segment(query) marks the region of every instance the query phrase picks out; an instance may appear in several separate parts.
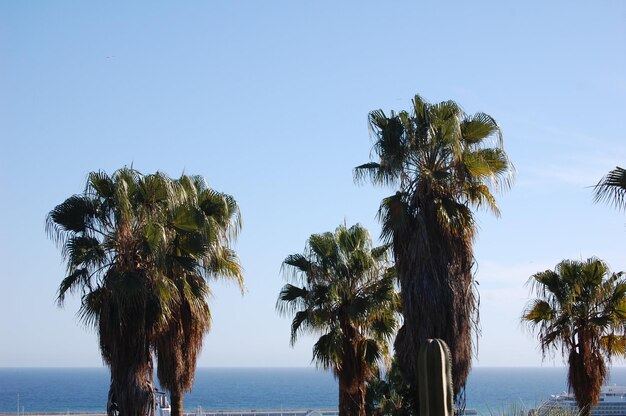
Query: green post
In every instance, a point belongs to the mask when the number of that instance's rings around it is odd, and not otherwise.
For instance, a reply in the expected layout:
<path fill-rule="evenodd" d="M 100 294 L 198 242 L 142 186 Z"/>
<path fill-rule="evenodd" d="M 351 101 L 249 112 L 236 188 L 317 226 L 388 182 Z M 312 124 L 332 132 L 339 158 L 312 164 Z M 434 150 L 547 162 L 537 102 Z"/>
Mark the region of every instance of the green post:
<path fill-rule="evenodd" d="M 450 351 L 446 343 L 440 339 L 430 339 L 420 347 L 418 361 L 418 383 L 420 416 L 454 416 L 453 395 L 453 389 L 451 371 L 451 358 Z"/>

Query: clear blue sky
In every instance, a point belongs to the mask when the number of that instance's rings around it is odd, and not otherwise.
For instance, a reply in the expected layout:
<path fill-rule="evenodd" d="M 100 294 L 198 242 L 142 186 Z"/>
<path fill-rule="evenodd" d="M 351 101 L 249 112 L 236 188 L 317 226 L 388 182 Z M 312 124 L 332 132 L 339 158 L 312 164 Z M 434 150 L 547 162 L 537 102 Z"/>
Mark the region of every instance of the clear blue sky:
<path fill-rule="evenodd" d="M 82 327 L 75 316 L 80 300 L 71 297 L 63 310 L 55 307 L 55 291 L 65 272 L 59 251 L 43 232 L 46 213 L 69 196 L 82 191 L 87 173 L 94 170 L 112 171 L 129 163 L 146 174 L 160 169 L 174 177 L 184 172 L 203 175 L 214 188 L 234 195 L 241 207 L 245 226 L 236 247 L 245 268 L 247 290 L 243 298 L 235 286 L 214 282 L 211 303 L 214 320 L 199 366 L 305 366 L 310 364 L 312 338 L 304 338 L 292 349 L 289 345 L 289 320 L 275 314 L 275 299 L 284 282 L 279 269 L 286 255 L 302 251 L 309 234 L 331 230 L 343 222 L 365 224 L 376 238 L 380 230 L 374 216 L 381 198 L 393 190 L 353 185 L 352 167 L 368 161 L 373 140 L 368 135 L 367 114 L 373 109 L 407 110 L 415 92 L 432 101 L 454 99 L 470 114 L 481 110 L 493 116 L 503 128 L 506 148 L 518 171 L 514 189 L 499 197 L 502 218 L 478 212 L 480 230 L 475 251 L 480 285 L 482 332 L 475 366 L 532 366 L 542 364 L 536 341 L 520 327 L 519 316 L 529 294 L 524 284 L 531 274 L 550 268 L 564 258 L 581 259 L 594 255 L 606 260 L 614 270 L 625 270 L 626 215 L 604 205 L 593 205 L 591 186 L 616 165 L 626 166 L 626 3 L 621 1 L 487 2 L 360 1 L 98 2 L 69 1 L 49 2 L 0 1 L 0 191 L 0 288 L 0 366 L 101 366 L 95 333 Z M 563 365 L 559 355 L 543 365 Z"/>

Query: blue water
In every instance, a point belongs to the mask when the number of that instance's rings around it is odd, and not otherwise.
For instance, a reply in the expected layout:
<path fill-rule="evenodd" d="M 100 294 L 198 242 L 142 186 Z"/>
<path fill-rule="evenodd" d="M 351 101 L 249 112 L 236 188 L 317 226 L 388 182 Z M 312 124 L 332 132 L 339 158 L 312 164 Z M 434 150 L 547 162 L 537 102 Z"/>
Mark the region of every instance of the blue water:
<path fill-rule="evenodd" d="M 329 373 L 311 368 L 198 368 L 194 388 L 185 398 L 185 410 L 282 409 L 316 409 L 337 407 L 337 383 Z M 65 412 L 70 411 L 104 411 L 109 383 L 108 369 L 102 368 L 0 368 L 0 412 L 16 412 L 18 407 L 18 394 L 20 411 L 30 412 L 45 411 Z M 470 375 L 467 388 L 467 407 L 477 409 L 485 414 L 508 409 L 513 405 L 531 407 L 553 394 L 566 390 L 565 368 L 475 368 Z M 620 367 L 611 370 L 611 384 L 626 385 L 626 368 Z"/>

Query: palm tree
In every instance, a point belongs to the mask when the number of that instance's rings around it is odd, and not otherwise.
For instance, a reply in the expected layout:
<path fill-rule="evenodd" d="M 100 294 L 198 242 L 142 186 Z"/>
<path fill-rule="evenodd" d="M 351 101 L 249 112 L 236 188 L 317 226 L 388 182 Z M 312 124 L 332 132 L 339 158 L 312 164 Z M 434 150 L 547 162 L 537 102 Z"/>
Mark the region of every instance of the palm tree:
<path fill-rule="evenodd" d="M 610 361 L 612 356 L 617 355 L 625 356 L 626 349 L 626 280 L 621 273 L 611 273 L 604 262 L 594 257 L 584 261 L 565 260 L 558 264 L 555 269 L 537 273 L 528 279 L 537 298 L 529 302 L 523 313 L 522 321 L 528 324 L 531 330 L 537 333 L 543 354 L 560 349 L 563 357 L 567 356 L 568 368 L 568 388 L 573 392 L 582 415 L 586 416 L 590 414 L 592 406 L 598 402 L 601 387 L 606 379 L 607 372 L 606 361 Z"/>
<path fill-rule="evenodd" d="M 228 228 L 218 229 L 220 219 L 201 214 L 205 210 L 194 203 L 193 190 L 184 184 L 198 180 L 184 177 L 177 182 L 160 173 L 144 176 L 135 170 L 124 168 L 109 176 L 102 172 L 90 173 L 84 193 L 69 198 L 50 212 L 47 219 L 47 230 L 62 247 L 62 252 L 67 261 L 68 275 L 60 284 L 58 300 L 61 305 L 68 292 L 81 291 L 82 299 L 79 315 L 85 323 L 98 329 L 101 352 L 105 363 L 112 369 L 108 412 L 113 413 L 113 402 L 120 414 L 142 416 L 154 409 L 153 365 L 152 352 L 162 345 L 164 337 L 186 309 L 195 314 L 187 323 L 193 327 L 205 325 L 208 310 L 204 299 L 209 290 L 197 278 L 206 276 L 223 259 L 213 254 L 220 251 L 238 267 L 238 263 L 230 248 L 220 245 Z M 172 338 L 171 342 L 184 344 L 184 339 Z M 167 365 L 167 357 L 159 361 Z M 224 200 L 233 200 L 225 195 Z"/>
<path fill-rule="evenodd" d="M 47 217 L 47 231 L 62 247 L 62 252 L 67 262 L 68 275 L 60 284 L 57 301 L 62 304 L 68 292 L 79 291 L 82 295 L 79 315 L 85 323 L 98 329 L 100 348 L 104 362 L 111 368 L 111 382 L 109 396 L 123 415 L 146 415 L 150 408 L 153 391 L 153 365 L 151 355 L 152 340 L 166 321 L 169 300 L 174 294 L 167 280 L 155 272 L 159 259 L 157 247 L 147 231 L 154 225 L 158 224 L 162 209 L 160 202 L 162 185 L 168 182 L 159 174 L 149 180 L 133 169 L 124 168 L 117 171 L 110 177 L 102 172 L 90 173 L 84 193 L 66 199 L 52 210 Z"/>
<path fill-rule="evenodd" d="M 291 278 L 297 285 L 287 284 L 282 288 L 277 303 L 277 308 L 281 313 L 294 313 L 291 329 L 291 340 L 292 346 L 301 332 L 314 332 L 322 334 L 313 347 L 313 359 L 323 368 L 332 370 L 339 383 L 339 414 L 343 416 L 365 416 L 365 405 L 366 381 L 381 360 L 388 356 L 388 344 L 395 331 L 398 300 L 394 288 L 394 274 L 386 259 L 389 245 L 372 248 L 371 240 L 366 229 L 357 224 L 348 229 L 345 225 L 339 226 L 334 233 L 329 232 L 311 235 L 304 254 L 292 254 L 285 259 L 283 266 L 292 271 Z"/>
<path fill-rule="evenodd" d="M 471 207 L 485 207 L 500 215 L 492 191 L 511 186 L 513 167 L 504 151 L 500 128 L 492 117 L 481 112 L 468 117 L 453 100 L 430 105 L 419 96 L 414 96 L 412 112 L 392 113 L 388 116 L 380 109 L 369 114 L 370 128 L 376 139 L 373 150 L 380 160 L 355 167 L 355 180 L 360 181 L 369 177 L 375 185 L 393 185 L 398 192 L 382 201 L 378 214 L 383 226 L 382 237 L 392 245 L 401 292 L 404 322 L 395 341 L 395 347 L 401 371 L 417 398 L 417 354 L 420 343 L 430 338 L 443 338 L 451 350 L 454 391 L 458 401 L 465 384 L 471 365 L 472 333 L 478 322 L 476 293 L 473 287 L 473 263 L 472 247 L 476 229 Z"/>
<path fill-rule="evenodd" d="M 173 262 L 167 266 L 168 277 L 175 283 L 178 293 L 178 302 L 172 306 L 172 317 L 168 322 L 167 328 L 156 340 L 156 353 L 158 361 L 157 374 L 161 385 L 170 392 L 173 416 L 181 416 L 183 411 L 183 393 L 192 389 L 197 358 L 202 348 L 203 338 L 210 328 L 211 317 L 207 299 L 210 292 L 207 282 L 210 277 L 224 277 L 236 280 L 243 291 L 243 273 L 237 257 L 229 247 L 230 240 L 237 236 L 241 224 L 238 206 L 231 196 L 215 192 L 206 185 L 202 178 L 183 176 L 178 181 L 181 201 L 194 209 L 197 216 L 195 226 L 190 227 L 186 238 L 171 238 L 172 243 L 169 247 L 172 259 L 183 256 L 188 263 L 183 267 Z"/>
<path fill-rule="evenodd" d="M 594 188 L 594 201 L 597 202 L 604 200 L 615 205 L 619 209 L 626 209 L 626 170 L 620 167 L 616 167 L 600 180 L 598 184 Z"/>

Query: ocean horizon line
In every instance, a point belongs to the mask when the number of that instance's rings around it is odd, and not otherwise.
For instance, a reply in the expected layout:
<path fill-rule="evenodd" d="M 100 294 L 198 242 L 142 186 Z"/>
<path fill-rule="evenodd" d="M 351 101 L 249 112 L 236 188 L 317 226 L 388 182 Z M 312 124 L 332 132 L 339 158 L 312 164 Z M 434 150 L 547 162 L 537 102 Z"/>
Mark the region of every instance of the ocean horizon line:
<path fill-rule="evenodd" d="M 280 366 L 246 365 L 238 366 L 234 365 L 214 366 L 197 366 L 196 369 L 312 369 L 322 371 L 331 371 L 314 366 Z M 20 365 L 16 366 L 0 366 L 0 369 L 107 369 L 108 367 L 104 365 L 100 366 L 46 365 L 40 366 L 34 365 Z M 568 367 L 566 365 L 536 366 L 517 366 L 511 365 L 507 366 L 477 365 L 472 367 L 472 369 L 505 369 L 509 368 L 520 369 L 531 369 L 554 368 L 563 369 Z M 609 368 L 626 368 L 626 363 L 619 365 L 610 365 Z"/>
<path fill-rule="evenodd" d="M 265 369 L 287 369 L 291 368 L 296 369 L 306 369 L 308 368 L 323 371 L 328 371 L 313 365 L 309 366 L 303 365 L 204 365 L 200 366 L 196 366 L 196 369 L 208 368 L 227 369 L 231 368 L 238 369 L 238 368 L 245 369 Z M 93 365 L 0 365 L 0 369 L 7 368 L 74 368 L 78 369 L 83 368 L 87 369 L 108 368 L 106 365 L 99 366 Z M 567 365 L 501 365 L 476 365 L 471 367 L 472 369 L 477 368 L 567 368 Z M 626 363 L 619 365 L 611 365 L 611 367 L 626 367 Z"/>
<path fill-rule="evenodd" d="M 271 367 L 267 366 L 247 367 L 220 367 L 204 366 L 197 369 L 192 391 L 185 395 L 184 409 L 222 410 L 233 409 L 311 409 L 334 408 L 338 406 L 338 386 L 332 372 L 313 367 Z M 105 407 L 110 381 L 108 369 L 104 366 L 94 367 L 24 367 L 0 368 L 0 413 L 13 412 L 20 406 L 22 413 L 54 412 L 100 411 Z M 496 367 L 476 366 L 470 374 L 466 388 L 467 406 L 488 415 L 488 409 L 506 408 L 512 403 L 523 403 L 528 408 L 553 394 L 561 393 L 567 389 L 566 368 L 552 365 L 540 367 Z M 608 384 L 626 385 L 626 367 L 611 368 Z"/>

